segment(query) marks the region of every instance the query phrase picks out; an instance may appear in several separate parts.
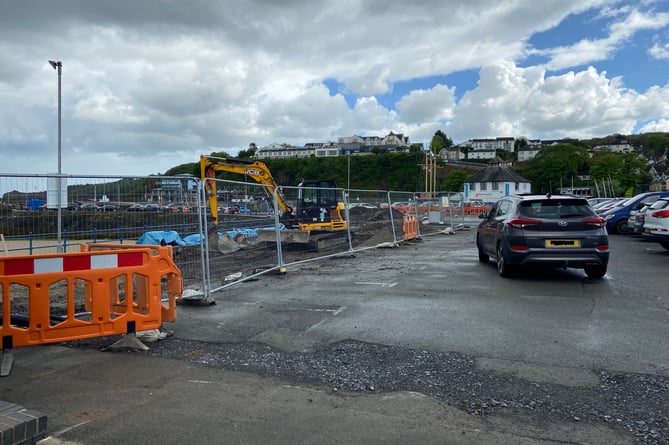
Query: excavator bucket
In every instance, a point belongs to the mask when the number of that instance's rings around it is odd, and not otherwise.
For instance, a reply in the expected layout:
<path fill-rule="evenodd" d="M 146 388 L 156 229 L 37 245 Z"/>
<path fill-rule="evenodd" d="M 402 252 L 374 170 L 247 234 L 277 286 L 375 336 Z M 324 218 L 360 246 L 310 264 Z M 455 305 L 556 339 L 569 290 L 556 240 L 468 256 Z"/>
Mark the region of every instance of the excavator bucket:
<path fill-rule="evenodd" d="M 219 236 L 218 232 L 212 232 L 209 236 L 209 243 L 210 249 L 213 249 L 213 251 L 217 251 L 224 254 L 234 252 L 241 249 L 243 247 L 237 243 L 232 239 L 225 235 Z"/>
<path fill-rule="evenodd" d="M 279 230 L 281 243 L 294 243 L 305 244 L 310 242 L 310 232 L 301 230 Z M 263 230 L 258 230 L 258 242 L 276 242 L 276 230 L 272 229 L 265 229 Z"/>

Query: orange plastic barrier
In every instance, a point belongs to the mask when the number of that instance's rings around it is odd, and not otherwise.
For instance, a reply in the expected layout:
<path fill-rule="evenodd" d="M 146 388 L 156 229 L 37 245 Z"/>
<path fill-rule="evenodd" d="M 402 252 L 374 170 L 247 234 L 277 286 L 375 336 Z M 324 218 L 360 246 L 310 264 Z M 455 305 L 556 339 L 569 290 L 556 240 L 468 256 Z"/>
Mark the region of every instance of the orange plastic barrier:
<path fill-rule="evenodd" d="M 0 258 L 0 295 L 2 311 L 0 334 L 3 349 L 8 348 L 76 340 L 86 338 L 130 333 L 159 328 L 163 322 L 176 321 L 176 299 L 181 298 L 183 288 L 180 272 L 172 260 L 171 246 L 126 246 L 116 249 L 110 245 L 102 251 L 95 247 L 88 247 L 88 251 L 68 253 L 4 257 Z M 164 294 L 167 304 L 161 300 Z"/>
<path fill-rule="evenodd" d="M 489 213 L 492 208 L 492 206 L 468 206 L 464 208 L 464 211 L 466 215 L 474 215 L 479 216 L 477 215 Z"/>
<path fill-rule="evenodd" d="M 418 238 L 418 221 L 416 215 L 407 213 L 403 217 L 403 237 L 404 241 L 412 240 Z"/>

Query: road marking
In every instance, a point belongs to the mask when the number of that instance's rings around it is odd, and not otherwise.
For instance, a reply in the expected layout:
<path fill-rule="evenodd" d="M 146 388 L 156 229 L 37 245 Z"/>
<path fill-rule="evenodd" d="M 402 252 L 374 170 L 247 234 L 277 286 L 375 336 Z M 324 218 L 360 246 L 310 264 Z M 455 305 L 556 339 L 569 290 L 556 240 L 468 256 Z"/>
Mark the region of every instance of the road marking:
<path fill-rule="evenodd" d="M 360 285 L 374 285 L 384 287 L 393 287 L 397 285 L 399 283 L 395 282 L 390 283 L 374 282 L 355 282 L 355 284 Z"/>
<path fill-rule="evenodd" d="M 346 306 L 341 306 L 340 308 L 334 309 L 316 308 L 310 309 L 291 307 L 290 310 L 298 311 L 317 312 L 326 312 L 331 313 L 336 316 L 344 310 L 346 309 Z"/>
<path fill-rule="evenodd" d="M 79 427 L 87 424 L 91 422 L 90 420 L 82 422 L 81 422 L 66 428 L 60 430 L 53 433 L 52 436 L 55 437 L 59 437 L 66 433 L 75 429 Z"/>

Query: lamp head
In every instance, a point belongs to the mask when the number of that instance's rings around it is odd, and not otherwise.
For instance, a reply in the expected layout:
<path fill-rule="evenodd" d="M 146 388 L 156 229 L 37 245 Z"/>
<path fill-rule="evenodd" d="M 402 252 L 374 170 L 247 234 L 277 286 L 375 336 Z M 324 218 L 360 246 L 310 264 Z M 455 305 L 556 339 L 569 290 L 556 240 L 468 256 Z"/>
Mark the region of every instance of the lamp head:
<path fill-rule="evenodd" d="M 60 61 L 56 61 L 48 60 L 49 64 L 55 69 L 57 69 L 57 67 L 61 65 L 61 63 Z"/>

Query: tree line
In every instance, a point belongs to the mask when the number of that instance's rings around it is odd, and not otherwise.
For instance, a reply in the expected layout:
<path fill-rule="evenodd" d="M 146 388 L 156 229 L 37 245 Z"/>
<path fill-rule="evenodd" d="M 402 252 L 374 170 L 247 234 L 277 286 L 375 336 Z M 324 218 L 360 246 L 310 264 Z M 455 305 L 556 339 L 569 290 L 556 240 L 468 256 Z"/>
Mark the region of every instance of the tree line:
<path fill-rule="evenodd" d="M 632 136 L 614 135 L 604 138 L 585 140 L 568 139 L 561 143 L 542 148 L 534 158 L 521 162 L 514 161 L 514 153 L 498 152 L 499 156 L 510 164 L 510 168 L 528 180 L 532 185 L 532 191 L 539 193 L 558 193 L 560 186 L 590 186 L 595 189 L 594 184 L 605 181 L 620 197 L 647 190 L 652 178 L 649 172 L 649 164 L 660 165 L 666 163 L 669 134 L 661 133 L 647 133 Z M 420 144 L 416 144 L 401 152 L 386 152 L 381 150 L 369 155 L 274 159 L 264 160 L 278 184 L 288 186 L 296 185 L 303 179 L 334 179 L 341 188 L 419 192 L 424 188 L 426 159 L 429 155 Z M 488 163 L 479 161 L 481 167 L 477 168 L 443 161 L 438 153 L 453 146 L 452 140 L 439 129 L 430 142 L 429 151 L 435 155 L 437 167 L 437 190 L 444 192 L 462 191 L 464 181 Z M 635 149 L 629 153 L 614 153 L 606 150 L 593 151 L 592 146 L 627 140 Z M 167 171 L 164 175 L 173 175 L 187 173 L 200 177 L 199 162 L 177 166 Z M 241 150 L 235 158 L 252 159 L 256 149 Z M 239 175 L 221 172 L 218 178 L 240 181 Z M 221 157 L 234 157 L 225 152 L 215 152 L 210 155 Z M 516 142 L 515 152 L 524 145 L 521 139 Z"/>

